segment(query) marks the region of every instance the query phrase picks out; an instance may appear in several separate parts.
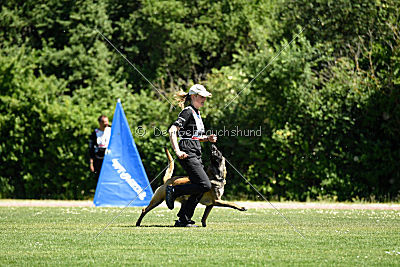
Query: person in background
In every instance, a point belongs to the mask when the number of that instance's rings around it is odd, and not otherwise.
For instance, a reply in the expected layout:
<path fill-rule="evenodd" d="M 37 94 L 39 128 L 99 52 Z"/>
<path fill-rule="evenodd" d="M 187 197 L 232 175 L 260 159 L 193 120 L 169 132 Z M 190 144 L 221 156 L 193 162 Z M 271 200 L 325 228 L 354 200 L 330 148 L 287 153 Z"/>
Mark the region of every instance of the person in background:
<path fill-rule="evenodd" d="M 91 135 L 89 141 L 90 166 L 90 171 L 95 173 L 96 179 L 100 178 L 99 177 L 101 168 L 106 150 L 108 146 L 111 135 L 111 128 L 109 125 L 109 121 L 107 116 L 101 115 L 98 119 L 99 127 L 94 130 Z"/>

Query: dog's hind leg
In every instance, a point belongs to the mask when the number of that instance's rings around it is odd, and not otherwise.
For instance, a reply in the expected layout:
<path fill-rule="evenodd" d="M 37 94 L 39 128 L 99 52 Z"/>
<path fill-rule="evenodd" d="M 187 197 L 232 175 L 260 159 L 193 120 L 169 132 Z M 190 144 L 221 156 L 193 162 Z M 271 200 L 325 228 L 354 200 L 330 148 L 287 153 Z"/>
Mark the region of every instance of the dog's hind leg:
<path fill-rule="evenodd" d="M 234 203 L 226 201 L 220 200 L 215 200 L 214 206 L 227 207 L 235 209 L 242 211 L 246 211 L 247 209 L 244 207 L 242 207 Z"/>
<path fill-rule="evenodd" d="M 204 213 L 201 220 L 203 228 L 204 227 L 206 227 L 206 221 L 213 207 L 213 205 L 210 205 L 206 206 Z"/>
<path fill-rule="evenodd" d="M 159 186 L 161 187 L 157 188 L 148 206 L 142 210 L 142 212 L 139 218 L 136 223 L 136 226 L 140 226 L 142 220 L 145 215 L 150 211 L 162 203 L 165 199 L 165 186 Z"/>
<path fill-rule="evenodd" d="M 165 200 L 160 200 L 162 201 L 159 201 L 155 203 L 150 203 L 146 208 L 142 209 L 142 212 L 136 223 L 136 226 L 140 226 L 142 220 L 145 215 L 153 209 L 162 203 Z"/>

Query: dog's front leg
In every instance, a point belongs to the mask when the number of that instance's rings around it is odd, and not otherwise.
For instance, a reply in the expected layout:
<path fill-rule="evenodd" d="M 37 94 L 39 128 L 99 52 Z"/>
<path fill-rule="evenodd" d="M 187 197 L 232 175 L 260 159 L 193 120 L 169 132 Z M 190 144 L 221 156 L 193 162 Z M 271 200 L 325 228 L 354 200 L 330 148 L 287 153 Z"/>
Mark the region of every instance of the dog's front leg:
<path fill-rule="evenodd" d="M 217 206 L 223 207 L 227 207 L 235 209 L 242 211 L 246 211 L 248 210 L 244 207 L 242 207 L 234 203 L 226 201 L 220 200 L 215 200 L 215 201 L 214 205 Z"/>
<path fill-rule="evenodd" d="M 210 206 L 206 206 L 203 216 L 201 222 L 202 220 L 202 226 L 205 227 L 206 227 L 206 221 L 211 210 L 212 210 L 213 206 L 214 205 L 208 205 Z"/>

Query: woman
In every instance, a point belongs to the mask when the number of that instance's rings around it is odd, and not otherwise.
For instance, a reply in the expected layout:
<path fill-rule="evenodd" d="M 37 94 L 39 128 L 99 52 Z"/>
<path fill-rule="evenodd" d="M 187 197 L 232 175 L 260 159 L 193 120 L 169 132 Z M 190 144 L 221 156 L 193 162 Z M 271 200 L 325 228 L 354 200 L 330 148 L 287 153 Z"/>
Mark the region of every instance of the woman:
<path fill-rule="evenodd" d="M 199 84 L 196 84 L 190 88 L 189 93 L 182 93 L 178 94 L 180 105 L 183 109 L 176 120 L 169 129 L 170 141 L 181 165 L 188 175 L 191 183 L 182 185 L 172 186 L 167 186 L 166 191 L 166 202 L 169 209 L 173 209 L 174 205 L 174 200 L 178 197 L 184 195 L 190 195 L 189 199 L 182 205 L 178 214 L 179 220 L 176 221 L 175 226 L 180 227 L 187 227 L 194 226 L 194 222 L 191 220 L 195 209 L 203 194 L 211 189 L 211 184 L 203 166 L 201 156 L 202 155 L 200 142 L 209 141 L 215 143 L 217 139 L 216 135 L 212 135 L 206 136 L 204 126 L 200 115 L 199 108 L 203 107 L 207 97 L 211 97 L 211 93 L 206 90 L 205 87 Z M 178 132 L 181 138 L 178 146 L 177 136 Z"/>
<path fill-rule="evenodd" d="M 94 130 L 91 135 L 89 141 L 90 166 L 91 172 L 95 173 L 96 181 L 99 177 L 101 168 L 106 150 L 108 146 L 111 134 L 111 127 L 109 127 L 109 121 L 107 116 L 101 115 L 98 119 L 99 127 Z"/>

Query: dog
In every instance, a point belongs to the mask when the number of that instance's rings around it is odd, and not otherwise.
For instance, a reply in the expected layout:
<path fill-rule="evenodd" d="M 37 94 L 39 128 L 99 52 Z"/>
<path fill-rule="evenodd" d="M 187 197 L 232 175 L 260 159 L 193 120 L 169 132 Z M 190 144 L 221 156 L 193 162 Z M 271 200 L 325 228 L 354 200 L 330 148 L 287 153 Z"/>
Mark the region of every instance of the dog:
<path fill-rule="evenodd" d="M 247 209 L 231 202 L 220 200 L 224 192 L 224 187 L 226 183 L 226 176 L 227 172 L 226 170 L 225 159 L 221 153 L 213 143 L 211 149 L 211 164 L 207 170 L 207 174 L 210 180 L 212 187 L 210 191 L 204 193 L 199 203 L 200 203 L 206 206 L 204 213 L 201 220 L 203 228 L 207 225 L 206 221 L 211 211 L 214 206 L 225 207 L 236 209 L 240 211 L 246 211 Z M 169 162 L 169 166 L 165 173 L 163 180 L 164 184 L 157 188 L 148 206 L 142 210 L 142 212 L 136 223 L 136 226 L 140 226 L 142 220 L 147 213 L 162 203 L 166 197 L 166 187 L 169 185 L 178 185 L 190 183 L 189 176 L 182 176 L 172 177 L 174 166 L 174 162 L 172 157 L 167 148 L 164 149 Z M 182 203 L 187 200 L 189 196 L 181 196 L 175 200 Z"/>

